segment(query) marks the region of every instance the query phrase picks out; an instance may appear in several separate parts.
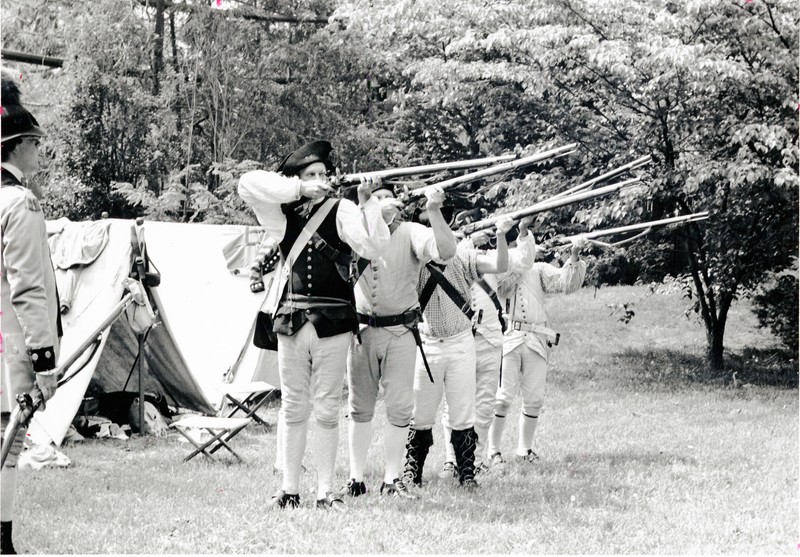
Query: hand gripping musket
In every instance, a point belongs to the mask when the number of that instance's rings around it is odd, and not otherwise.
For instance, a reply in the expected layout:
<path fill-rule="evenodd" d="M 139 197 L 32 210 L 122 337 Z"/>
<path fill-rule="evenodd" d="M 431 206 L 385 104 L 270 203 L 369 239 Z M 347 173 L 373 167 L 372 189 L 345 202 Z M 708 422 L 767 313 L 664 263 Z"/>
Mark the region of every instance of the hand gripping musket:
<path fill-rule="evenodd" d="M 406 196 L 410 201 L 424 197 L 427 191 L 437 186 L 443 189 L 447 189 L 459 185 L 469 183 L 490 176 L 503 173 L 558 157 L 570 154 L 577 150 L 577 144 L 574 143 L 539 153 L 517 159 L 510 162 L 494 165 L 484 169 L 440 182 L 428 185 L 406 192 Z"/>
<path fill-rule="evenodd" d="M 602 247 L 614 247 L 638 238 L 648 233 L 654 228 L 676 224 L 683 225 L 708 219 L 709 215 L 708 211 L 704 211 L 696 213 L 652 221 L 623 226 L 609 229 L 589 232 L 565 237 L 561 236 L 552 239 L 560 244 L 553 246 L 544 245 L 544 249 L 559 249 L 565 247 L 570 246 L 573 239 L 582 236 L 586 238 L 591 242 Z M 614 235 L 629 232 L 641 232 L 632 237 L 617 243 L 613 244 L 597 241 L 597 238 Z"/>
<path fill-rule="evenodd" d="M 594 185 L 617 176 L 624 172 L 637 169 L 651 162 L 652 158 L 650 155 L 647 155 L 610 171 L 557 194 L 549 198 L 551 200 L 557 199 L 575 194 L 584 190 L 592 188 Z"/>
<path fill-rule="evenodd" d="M 41 392 L 35 382 L 30 393 L 20 393 L 16 398 L 18 405 L 11 413 L 9 423 L 4 433 L 2 441 L 2 458 L 0 466 L 4 465 L 11 448 L 13 440 L 19 428 L 27 424 L 35 412 L 43 402 Z M 114 308 L 106 318 L 86 339 L 57 369 L 57 376 L 62 376 L 84 353 L 90 347 L 95 344 L 99 346 L 100 336 L 125 310 L 134 299 L 134 294 L 127 293 Z M 57 381 L 59 387 L 77 375 L 78 371 Z"/>
<path fill-rule="evenodd" d="M 462 226 L 460 230 L 466 235 L 495 226 L 496 222 L 505 218 L 509 218 L 516 221 L 529 216 L 579 202 L 584 200 L 591 199 L 612 193 L 640 182 L 639 178 L 634 178 L 599 188 L 594 190 L 582 192 L 568 196 L 555 199 L 550 198 L 523 209 L 495 216 L 479 221 Z"/>

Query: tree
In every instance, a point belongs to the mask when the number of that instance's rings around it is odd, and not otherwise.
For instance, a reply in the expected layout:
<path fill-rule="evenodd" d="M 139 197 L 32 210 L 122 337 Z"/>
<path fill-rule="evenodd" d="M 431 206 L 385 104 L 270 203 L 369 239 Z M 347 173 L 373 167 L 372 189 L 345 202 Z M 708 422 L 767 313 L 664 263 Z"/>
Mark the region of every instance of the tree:
<path fill-rule="evenodd" d="M 719 368 L 723 363 L 723 340 L 729 309 L 741 290 L 752 289 L 771 270 L 784 268 L 797 249 L 797 95 L 797 24 L 789 1 L 674 2 L 657 0 L 635 3 L 613 0 L 600 3 L 578 0 L 491 3 L 410 1 L 373 3 L 373 10 L 360 10 L 355 4 L 347 14 L 358 32 L 371 38 L 390 59 L 400 58 L 423 95 L 439 98 L 485 83 L 524 89 L 529 105 L 536 106 L 539 137 L 579 142 L 582 152 L 570 159 L 570 168 L 507 188 L 509 208 L 563 188 L 563 179 L 582 179 L 646 153 L 654 154 L 645 191 L 584 207 L 575 220 L 589 227 L 707 209 L 714 215 L 708 222 L 685 228 L 683 235 L 695 308 L 706 326 L 709 364 Z"/>

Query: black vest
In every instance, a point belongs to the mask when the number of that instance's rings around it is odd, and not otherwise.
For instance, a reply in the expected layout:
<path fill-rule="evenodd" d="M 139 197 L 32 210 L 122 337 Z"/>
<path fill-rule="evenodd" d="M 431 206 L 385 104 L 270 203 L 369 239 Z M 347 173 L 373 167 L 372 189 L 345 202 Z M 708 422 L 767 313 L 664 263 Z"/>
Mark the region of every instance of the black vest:
<path fill-rule="evenodd" d="M 303 248 L 292 265 L 290 285 L 283 293 L 281 306 L 275 317 L 274 332 L 287 335 L 293 335 L 308 321 L 312 322 L 319 338 L 324 338 L 347 332 L 355 332 L 358 326 L 358 322 L 354 307 L 355 303 L 353 287 L 340 273 L 335 261 L 326 255 L 310 241 Z M 290 206 L 282 205 L 287 221 L 284 237 L 279 245 L 282 255 L 286 257 L 309 219 L 322 206 L 321 202 L 313 208 L 308 216 L 300 217 Z M 336 220 L 339 201 L 334 205 L 317 230 L 317 234 L 332 248 L 348 255 L 352 255 L 352 250 L 338 235 Z M 303 296 L 333 298 L 345 301 L 350 305 L 339 307 L 323 307 L 304 310 L 293 310 L 283 305 L 289 293 Z"/>

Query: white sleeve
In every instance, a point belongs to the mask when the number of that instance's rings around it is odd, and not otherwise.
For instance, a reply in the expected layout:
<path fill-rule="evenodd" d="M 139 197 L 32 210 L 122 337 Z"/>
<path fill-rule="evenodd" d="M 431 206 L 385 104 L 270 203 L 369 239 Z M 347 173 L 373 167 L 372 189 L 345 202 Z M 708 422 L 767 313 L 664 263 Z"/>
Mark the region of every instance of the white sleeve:
<path fill-rule="evenodd" d="M 370 197 L 365 204 L 361 207 L 346 199 L 342 199 L 339 203 L 336 217 L 337 231 L 341 239 L 347 243 L 359 256 L 371 260 L 377 260 L 389 248 L 390 233 L 388 227 L 383 219 L 379 203 L 375 198 Z"/>
<path fill-rule="evenodd" d="M 255 213 L 259 224 L 264 227 L 268 237 L 273 237 L 279 240 L 283 238 L 285 231 L 286 220 L 280 205 L 300 199 L 300 187 L 301 181 L 295 177 L 285 177 L 278 173 L 259 170 L 244 173 L 239 180 L 238 192 L 240 196 Z"/>
<path fill-rule="evenodd" d="M 528 270 L 534 263 L 536 252 L 536 243 L 533 235 L 529 233 L 525 236 L 518 239 L 517 246 L 513 248 L 509 249 L 509 263 L 508 272 L 522 272 Z"/>
<path fill-rule="evenodd" d="M 540 266 L 542 285 L 543 290 L 547 293 L 563 292 L 567 294 L 577 291 L 582 285 L 585 278 L 586 270 L 586 261 L 580 260 L 574 263 L 568 260 L 560 269 L 552 265 L 542 263 Z"/>
<path fill-rule="evenodd" d="M 438 251 L 438 247 L 434 233 L 432 229 L 421 224 L 417 223 L 406 223 L 410 227 L 409 236 L 412 250 L 416 258 L 423 264 L 427 263 L 432 260 L 440 261 L 440 256 Z"/>

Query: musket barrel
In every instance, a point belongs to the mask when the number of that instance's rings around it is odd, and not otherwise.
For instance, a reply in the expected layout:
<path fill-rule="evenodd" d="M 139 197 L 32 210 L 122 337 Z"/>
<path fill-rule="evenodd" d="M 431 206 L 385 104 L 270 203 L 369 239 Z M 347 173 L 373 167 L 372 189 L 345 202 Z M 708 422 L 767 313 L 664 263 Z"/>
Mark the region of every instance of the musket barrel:
<path fill-rule="evenodd" d="M 614 177 L 626 171 L 636 169 L 649 163 L 653 159 L 649 154 L 608 172 L 557 194 L 549 199 L 556 199 L 570 195 L 591 187 L 600 182 Z"/>
<path fill-rule="evenodd" d="M 623 226 L 604 230 L 589 232 L 583 235 L 590 239 L 604 236 L 633 231 L 660 226 L 664 226 L 677 223 L 694 222 L 707 219 L 710 214 L 706 211 L 702 212 L 685 215 L 652 221 Z"/>
<path fill-rule="evenodd" d="M 615 192 L 623 188 L 634 184 L 641 181 L 637 178 L 633 178 L 628 180 L 593 190 L 579 193 L 557 199 L 548 199 L 523 209 L 491 217 L 477 222 L 465 225 L 460 229 L 463 233 L 468 234 L 494 226 L 497 221 L 503 218 L 510 218 L 515 221 L 529 216 L 585 200 L 590 199 Z"/>
<path fill-rule="evenodd" d="M 379 178 L 384 179 L 433 173 L 454 170 L 462 170 L 482 167 L 515 160 L 520 158 L 520 154 L 510 154 L 483 158 L 415 166 L 366 172 L 345 174 L 339 177 L 340 183 L 354 183 L 358 182 L 363 178 Z"/>
<path fill-rule="evenodd" d="M 444 189 L 478 180 L 486 177 L 515 169 L 574 152 L 577 148 L 577 144 L 573 143 L 567 145 L 525 157 L 520 158 L 510 162 L 494 165 L 488 168 L 433 184 L 427 185 L 421 188 L 410 191 L 408 195 L 410 199 L 416 199 L 424 196 L 426 191 L 437 186 Z"/>
<path fill-rule="evenodd" d="M 554 249 L 568 246 L 571 241 L 579 236 L 584 236 L 589 240 L 621 233 L 639 231 L 672 224 L 685 224 L 705 220 L 709 218 L 709 211 L 704 211 L 698 213 L 645 222 L 608 229 L 588 232 L 581 234 L 562 237 L 558 239 L 562 243 Z"/>

